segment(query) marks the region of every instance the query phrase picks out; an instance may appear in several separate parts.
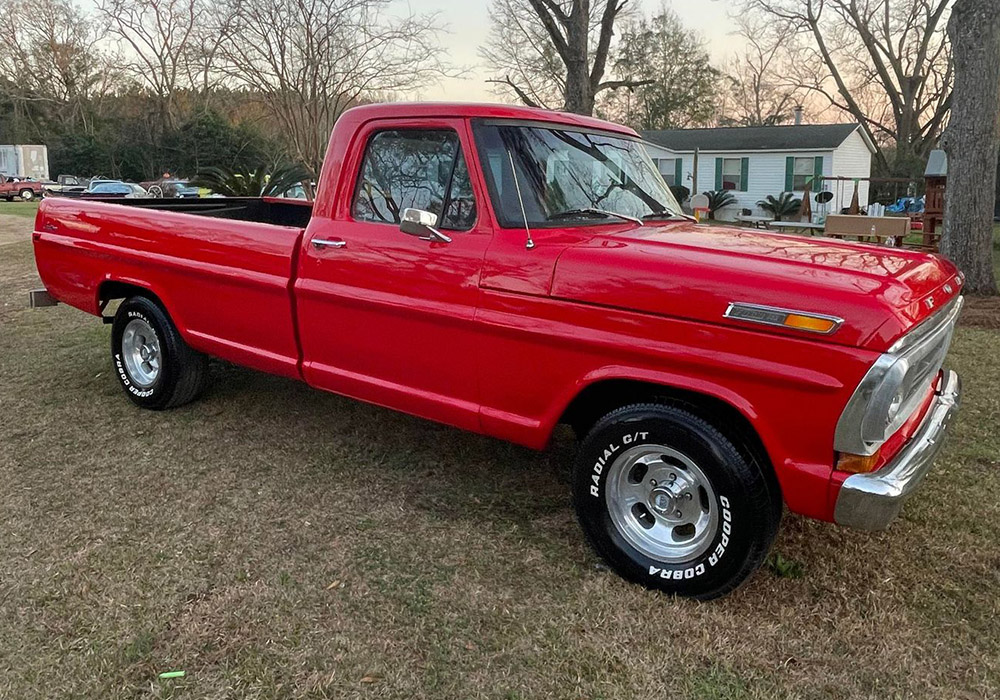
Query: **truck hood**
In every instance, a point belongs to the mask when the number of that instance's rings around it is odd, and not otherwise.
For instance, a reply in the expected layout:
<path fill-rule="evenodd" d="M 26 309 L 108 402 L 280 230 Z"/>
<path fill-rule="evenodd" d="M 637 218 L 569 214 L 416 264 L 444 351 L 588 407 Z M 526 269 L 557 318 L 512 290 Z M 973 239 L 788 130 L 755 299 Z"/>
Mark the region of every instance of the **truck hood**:
<path fill-rule="evenodd" d="M 606 229 L 594 237 L 566 249 L 557 261 L 550 294 L 560 299 L 815 339 L 883 351 L 905 332 L 926 318 L 960 292 L 962 281 L 956 267 L 942 257 L 907 250 L 821 238 L 811 238 L 760 231 L 697 225 L 684 221 L 638 227 Z M 725 318 L 726 309 L 733 301 L 843 317 L 844 324 L 829 337 Z"/>

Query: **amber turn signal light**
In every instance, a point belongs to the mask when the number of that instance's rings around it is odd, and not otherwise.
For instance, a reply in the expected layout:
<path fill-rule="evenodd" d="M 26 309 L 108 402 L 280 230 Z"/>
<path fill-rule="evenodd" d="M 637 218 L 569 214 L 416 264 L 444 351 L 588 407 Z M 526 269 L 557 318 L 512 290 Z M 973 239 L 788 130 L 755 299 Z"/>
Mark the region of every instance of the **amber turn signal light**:
<path fill-rule="evenodd" d="M 793 328 L 820 333 L 829 333 L 834 330 L 837 324 L 833 319 L 797 314 L 789 314 L 785 319 L 783 325 Z"/>
<path fill-rule="evenodd" d="M 877 450 L 874 454 L 865 456 L 846 453 L 841 453 L 838 458 L 836 468 L 837 470 L 852 473 L 868 473 L 872 471 L 878 462 L 881 453 Z"/>

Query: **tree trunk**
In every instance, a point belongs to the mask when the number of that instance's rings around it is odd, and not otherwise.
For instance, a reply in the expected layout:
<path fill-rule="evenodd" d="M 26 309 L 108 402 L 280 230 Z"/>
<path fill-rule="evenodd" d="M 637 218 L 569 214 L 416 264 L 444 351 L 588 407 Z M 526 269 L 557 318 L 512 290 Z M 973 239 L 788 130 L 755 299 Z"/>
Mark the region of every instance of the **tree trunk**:
<path fill-rule="evenodd" d="M 954 88 L 950 123 L 940 141 L 948 156 L 948 173 L 942 244 L 942 252 L 954 261 L 966 276 L 966 292 L 996 295 L 998 291 L 993 268 L 993 214 L 998 152 L 1000 145 L 1000 15 L 993 0 L 957 0 L 948 24 L 948 35 L 952 46 L 954 65 Z"/>
<path fill-rule="evenodd" d="M 594 106 L 594 96 L 591 89 L 589 62 L 589 24 L 590 4 L 589 0 L 579 0 L 573 4 L 566 31 L 567 55 L 565 59 L 566 70 L 565 107 L 566 111 L 588 116 L 592 115 Z"/>

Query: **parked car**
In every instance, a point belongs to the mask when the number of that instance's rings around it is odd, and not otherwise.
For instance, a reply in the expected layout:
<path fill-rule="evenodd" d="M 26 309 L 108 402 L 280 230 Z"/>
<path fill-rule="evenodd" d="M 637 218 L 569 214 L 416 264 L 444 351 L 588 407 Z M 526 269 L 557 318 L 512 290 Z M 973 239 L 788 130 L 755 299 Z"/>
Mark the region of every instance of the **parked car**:
<path fill-rule="evenodd" d="M 43 183 L 43 195 L 56 194 L 69 194 L 74 192 L 81 193 L 86 189 L 89 183 L 85 178 L 81 178 L 73 175 L 59 175 L 56 181 L 51 183 Z"/>
<path fill-rule="evenodd" d="M 26 201 L 30 201 L 42 195 L 43 186 L 41 182 L 28 178 L 24 178 L 13 176 L 4 176 L 0 178 L 0 198 L 9 201 L 16 199 Z"/>
<path fill-rule="evenodd" d="M 618 574 L 652 588 L 705 599 L 727 594 L 762 564 L 776 535 L 784 504 L 794 513 L 864 529 L 886 528 L 929 469 L 959 402 L 959 376 L 942 368 L 962 302 L 963 275 L 943 257 L 899 249 L 697 224 L 684 215 L 632 129 L 581 116 L 510 106 L 391 104 L 351 108 L 336 124 L 313 203 L 287 199 L 124 200 L 118 203 L 47 199 L 40 206 L 33 237 L 38 271 L 47 289 L 33 293 L 37 305 L 57 300 L 99 316 L 112 300 L 123 300 L 113 314 L 111 364 L 127 397 L 140 408 L 167 409 L 193 401 L 205 383 L 208 355 L 465 429 L 542 450 L 559 422 L 570 425 L 581 439 L 572 477 L 573 500 L 586 538 Z M 462 464 L 443 464 L 440 479 Z"/>
<path fill-rule="evenodd" d="M 149 193 L 150 197 L 171 198 L 196 198 L 200 196 L 200 192 L 199 188 L 190 186 L 187 180 L 167 179 L 140 183 Z"/>
<path fill-rule="evenodd" d="M 101 176 L 96 176 L 89 179 L 74 178 L 77 182 L 83 184 L 64 186 L 61 190 L 47 186 L 45 191 L 48 196 L 59 196 L 73 198 L 79 198 L 92 193 L 94 189 L 103 184 L 108 183 L 120 183 L 120 180 L 108 178 Z"/>
<path fill-rule="evenodd" d="M 141 186 L 134 183 L 127 183 L 119 181 L 98 181 L 93 183 L 82 193 L 81 198 L 85 199 L 98 197 L 103 198 L 109 197 L 130 199 L 139 198 L 149 198 L 149 193 Z"/>
<path fill-rule="evenodd" d="M 304 200 L 308 198 L 308 194 L 303 184 L 299 183 L 284 191 L 280 196 L 284 198 Z"/>

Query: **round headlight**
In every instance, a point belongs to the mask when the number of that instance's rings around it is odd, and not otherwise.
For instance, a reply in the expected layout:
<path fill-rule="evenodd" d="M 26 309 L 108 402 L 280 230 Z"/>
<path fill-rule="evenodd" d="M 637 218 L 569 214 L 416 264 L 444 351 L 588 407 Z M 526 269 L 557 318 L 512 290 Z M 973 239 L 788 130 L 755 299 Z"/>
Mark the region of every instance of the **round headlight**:
<path fill-rule="evenodd" d="M 874 387 L 864 408 L 861 435 L 866 442 L 879 443 L 888 438 L 891 433 L 899 412 L 906 399 L 906 390 L 905 377 L 909 369 L 907 361 L 902 358 L 891 358 L 891 364 L 884 369 L 880 382 Z"/>
<path fill-rule="evenodd" d="M 887 409 L 886 422 L 886 426 L 891 425 L 896 419 L 906 397 L 904 388 L 900 388 L 891 401 Z"/>

